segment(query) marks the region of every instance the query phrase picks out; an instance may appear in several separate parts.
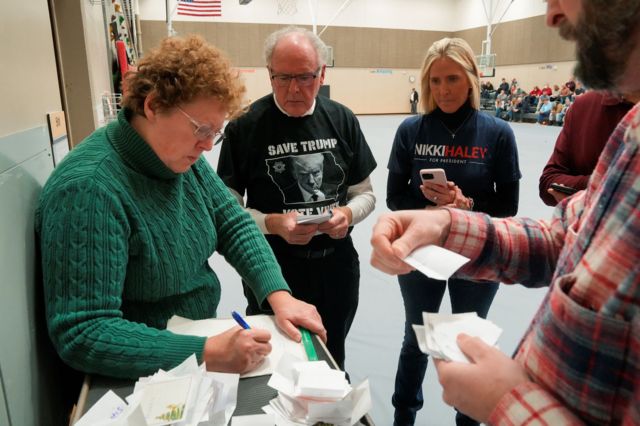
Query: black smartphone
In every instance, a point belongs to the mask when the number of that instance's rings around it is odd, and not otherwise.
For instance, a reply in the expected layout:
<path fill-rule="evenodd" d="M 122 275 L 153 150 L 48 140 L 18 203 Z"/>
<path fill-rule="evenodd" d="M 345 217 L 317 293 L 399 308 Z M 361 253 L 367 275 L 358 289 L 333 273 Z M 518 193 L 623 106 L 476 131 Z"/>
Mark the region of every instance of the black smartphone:
<path fill-rule="evenodd" d="M 554 183 L 552 183 L 551 185 L 550 183 L 550 188 L 561 193 L 569 195 L 575 194 L 578 190 L 572 187 L 562 185 Z"/>

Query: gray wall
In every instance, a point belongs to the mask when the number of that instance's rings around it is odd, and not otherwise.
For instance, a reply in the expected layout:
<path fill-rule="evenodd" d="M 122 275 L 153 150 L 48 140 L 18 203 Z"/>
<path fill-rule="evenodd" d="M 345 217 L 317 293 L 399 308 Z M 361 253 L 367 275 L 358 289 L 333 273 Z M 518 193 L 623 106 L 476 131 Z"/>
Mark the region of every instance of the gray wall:
<path fill-rule="evenodd" d="M 65 417 L 59 397 L 69 377 L 53 377 L 52 373 L 62 371 L 57 365 L 41 323 L 43 309 L 37 275 L 33 217 L 37 198 L 45 181 L 53 169 L 46 117 L 46 113 L 62 109 L 47 0 L 31 0 L 26 2 L 3 2 L 0 18 L 0 52 L 0 78 L 2 82 L 0 110 L 0 308 L 1 315 L 0 330 L 0 425 L 26 425 L 64 424 Z"/>
<path fill-rule="evenodd" d="M 344 27 L 329 27 L 323 35 L 323 40 L 329 45 L 334 47 L 335 63 L 336 67 L 356 68 L 419 68 L 427 48 L 435 41 L 446 36 L 464 37 L 478 55 L 481 51 L 482 42 L 486 34 L 486 27 L 454 32 Z M 499 24 L 495 31 L 492 40 L 492 51 L 497 54 L 497 65 L 508 65 L 568 61 L 574 60 L 573 44 L 563 40 L 558 35 L 556 30 L 545 26 L 544 15 Z M 269 33 L 281 27 L 281 25 L 210 22 L 174 21 L 174 29 L 180 34 L 194 33 L 203 35 L 206 39 L 228 53 L 234 65 L 244 67 L 254 67 L 263 66 L 262 47 L 264 40 Z M 141 25 L 143 35 L 143 47 L 145 51 L 157 45 L 162 38 L 166 36 L 166 23 L 162 21 L 142 20 Z"/>

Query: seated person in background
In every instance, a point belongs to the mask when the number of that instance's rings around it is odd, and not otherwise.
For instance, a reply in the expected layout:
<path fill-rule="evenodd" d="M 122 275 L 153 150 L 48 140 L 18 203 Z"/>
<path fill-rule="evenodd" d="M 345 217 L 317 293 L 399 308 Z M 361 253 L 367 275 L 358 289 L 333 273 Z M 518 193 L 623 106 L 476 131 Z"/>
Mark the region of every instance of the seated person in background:
<path fill-rule="evenodd" d="M 555 120 L 555 124 L 562 126 L 564 122 L 564 118 L 566 115 L 569 109 L 572 104 L 571 98 L 567 97 L 569 98 L 565 98 L 565 101 L 563 105 L 562 103 L 562 107 L 556 115 Z"/>
<path fill-rule="evenodd" d="M 517 91 L 518 86 L 518 82 L 516 78 L 512 78 L 510 86 L 510 92 L 513 93 L 516 89 Z"/>
<path fill-rule="evenodd" d="M 518 96 L 517 98 L 512 99 L 509 108 L 508 115 L 507 117 L 508 121 L 515 121 L 522 122 L 523 116 L 523 101 L 522 97 Z"/>
<path fill-rule="evenodd" d="M 559 116 L 564 107 L 564 103 L 558 101 L 556 102 L 551 102 L 552 106 L 551 111 L 549 117 L 549 124 L 551 125 L 558 124 L 557 122 L 559 118 Z"/>
<path fill-rule="evenodd" d="M 548 83 L 544 85 L 544 86 L 541 90 L 541 94 L 545 96 L 550 97 L 552 94 L 552 90 Z"/>
<path fill-rule="evenodd" d="M 560 201 L 569 196 L 549 188 L 552 183 L 561 184 L 579 190 L 585 189 L 600 154 L 611 133 L 624 116 L 638 99 L 624 99 L 605 92 L 592 91 L 576 98 L 564 119 L 563 128 L 558 137 L 552 154 L 545 167 L 539 180 L 539 196 L 546 205 L 554 206 Z"/>
<path fill-rule="evenodd" d="M 554 104 L 550 102 L 549 97 L 544 95 L 543 95 L 539 104 L 537 123 L 542 124 L 548 124 L 550 119 L 550 115 Z"/>
<path fill-rule="evenodd" d="M 575 79 L 572 75 L 566 83 L 565 82 L 565 87 L 566 87 L 572 92 L 574 92 L 576 88 L 576 84 Z"/>
<path fill-rule="evenodd" d="M 498 92 L 502 91 L 506 94 L 510 93 L 510 84 L 505 80 L 507 79 L 503 78 L 501 79 L 501 83 L 498 88 Z"/>
<path fill-rule="evenodd" d="M 495 106 L 496 111 L 495 113 L 495 117 L 504 118 L 508 109 L 508 95 L 502 89 L 496 97 Z"/>
<path fill-rule="evenodd" d="M 481 98 L 488 98 L 489 96 L 488 90 L 487 86 L 488 82 L 482 82 L 480 88 L 480 94 Z"/>
<path fill-rule="evenodd" d="M 571 98 L 573 94 L 571 90 L 566 86 L 563 86 L 560 90 L 560 94 L 559 99 L 556 99 L 559 101 L 564 104 L 566 98 Z"/>
<path fill-rule="evenodd" d="M 560 96 L 560 87 L 556 84 L 554 84 L 553 89 L 552 95 L 551 96 L 551 100 L 553 101 L 557 100 Z"/>
<path fill-rule="evenodd" d="M 271 250 L 251 217 L 243 210 L 201 154 L 211 149 L 226 118 L 240 111 L 244 87 L 224 55 L 198 36 L 184 38 L 167 38 L 139 62 L 138 71 L 126 74 L 127 88 L 117 120 L 97 130 L 68 155 L 54 171 L 43 190 L 36 214 L 36 230 L 41 246 L 46 315 L 49 334 L 61 358 L 72 367 L 84 372 L 132 379 L 172 368 L 194 353 L 212 371 L 243 373 L 254 369 L 271 350 L 269 333 L 263 330 L 234 328 L 210 338 L 174 334 L 165 330 L 168 319 L 174 314 L 193 319 L 214 318 L 221 293 L 220 282 L 207 261 L 216 250 L 243 276 L 262 305 L 269 304 L 275 313 L 277 325 L 293 339 L 300 340 L 296 324 L 326 336 L 317 309 L 292 297 Z"/>
<path fill-rule="evenodd" d="M 542 93 L 539 86 L 534 86 L 534 88 L 530 91 L 528 96 L 525 99 L 524 106 L 525 114 L 532 110 L 535 110 L 538 104 L 538 99 Z"/>

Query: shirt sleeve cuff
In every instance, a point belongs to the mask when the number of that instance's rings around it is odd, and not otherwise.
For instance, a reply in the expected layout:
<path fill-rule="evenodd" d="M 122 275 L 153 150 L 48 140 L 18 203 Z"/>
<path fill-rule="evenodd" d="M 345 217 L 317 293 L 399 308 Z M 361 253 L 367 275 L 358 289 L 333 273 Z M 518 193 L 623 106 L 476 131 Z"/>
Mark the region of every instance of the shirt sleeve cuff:
<path fill-rule="evenodd" d="M 448 207 L 445 209 L 448 210 L 451 216 L 451 223 L 450 230 L 444 245 L 444 248 L 460 254 L 473 260 L 479 257 L 486 240 L 488 224 L 487 219 L 488 216 L 482 213 L 476 213 Z"/>
<path fill-rule="evenodd" d="M 266 234 L 270 234 L 266 226 L 266 217 L 267 215 L 258 210 L 249 208 L 246 208 L 247 211 L 254 220 L 261 232 L 266 235 Z"/>
<path fill-rule="evenodd" d="M 582 422 L 575 416 L 555 398 L 538 385 L 532 382 L 526 382 L 517 386 L 503 396 L 495 407 L 490 416 L 487 423 L 491 425 L 539 424 L 554 425 L 571 425 L 582 424 Z"/>

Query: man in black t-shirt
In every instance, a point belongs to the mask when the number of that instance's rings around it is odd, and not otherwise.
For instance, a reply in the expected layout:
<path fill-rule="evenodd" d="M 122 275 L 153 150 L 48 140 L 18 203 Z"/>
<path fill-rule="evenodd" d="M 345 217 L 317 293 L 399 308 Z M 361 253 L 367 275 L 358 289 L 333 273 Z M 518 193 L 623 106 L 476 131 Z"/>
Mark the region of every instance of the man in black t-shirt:
<path fill-rule="evenodd" d="M 253 102 L 248 112 L 228 124 L 217 170 L 218 174 L 242 203 L 246 193 L 246 207 L 266 236 L 279 262 L 284 276 L 296 297 L 316 306 L 322 317 L 328 336 L 327 347 L 339 365 L 344 368 L 344 343 L 357 309 L 359 286 L 359 261 L 350 236 L 351 228 L 374 210 L 375 200 L 369 177 L 376 163 L 360 129 L 357 118 L 349 109 L 317 94 L 325 76 L 326 46 L 314 33 L 302 28 L 289 27 L 270 34 L 265 43 L 265 56 L 273 93 Z M 320 224 L 298 224 L 298 217 L 332 211 L 330 219 Z M 245 286 L 249 314 L 269 313 L 269 306 L 259 306 L 249 288 Z"/>

